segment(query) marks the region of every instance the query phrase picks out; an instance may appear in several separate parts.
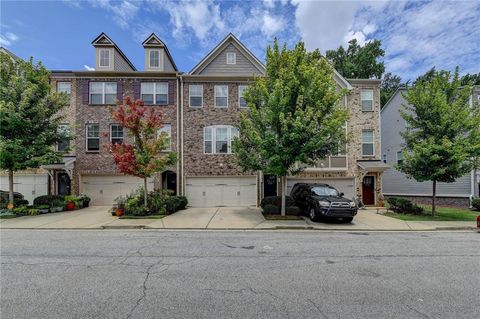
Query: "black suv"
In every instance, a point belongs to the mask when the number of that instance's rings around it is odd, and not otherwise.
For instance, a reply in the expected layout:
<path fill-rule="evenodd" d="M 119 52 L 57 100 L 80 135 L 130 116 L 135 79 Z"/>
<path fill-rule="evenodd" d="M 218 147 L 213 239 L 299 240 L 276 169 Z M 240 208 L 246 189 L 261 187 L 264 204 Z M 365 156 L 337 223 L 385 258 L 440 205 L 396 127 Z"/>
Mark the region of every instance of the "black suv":
<path fill-rule="evenodd" d="M 291 195 L 295 201 L 296 205 L 309 215 L 310 219 L 313 221 L 318 221 L 321 217 L 336 218 L 340 218 L 346 222 L 351 222 L 357 213 L 358 208 L 355 202 L 349 199 L 345 198 L 343 193 L 339 193 L 335 188 L 327 184 L 313 183 L 297 183 L 292 187 Z"/>

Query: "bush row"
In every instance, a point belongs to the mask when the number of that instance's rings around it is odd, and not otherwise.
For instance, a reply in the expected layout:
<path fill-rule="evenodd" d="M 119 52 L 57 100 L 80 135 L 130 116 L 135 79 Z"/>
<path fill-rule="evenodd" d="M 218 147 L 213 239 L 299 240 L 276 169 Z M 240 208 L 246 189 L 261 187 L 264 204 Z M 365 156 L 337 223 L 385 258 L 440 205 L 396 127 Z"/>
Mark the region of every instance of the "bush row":
<path fill-rule="evenodd" d="M 474 210 L 480 211 L 480 198 L 474 198 L 472 201 L 472 206 Z"/>
<path fill-rule="evenodd" d="M 270 196 L 262 199 L 260 206 L 261 206 L 265 215 L 275 215 L 281 213 L 281 196 Z M 295 207 L 295 202 L 293 198 L 289 196 L 286 196 L 285 200 L 286 206 L 286 210 L 285 208 L 286 215 L 292 215 L 297 216 L 302 214 L 300 210 L 296 205 Z"/>
<path fill-rule="evenodd" d="M 179 210 L 185 209 L 188 203 L 186 196 L 176 196 L 170 195 L 170 193 L 166 191 L 152 191 L 148 193 L 147 200 L 147 207 L 145 207 L 143 189 L 139 188 L 127 196 L 121 196 L 115 199 L 116 207 L 124 210 L 124 214 L 128 216 L 141 216 L 171 214 Z"/>
<path fill-rule="evenodd" d="M 404 198 L 396 197 L 390 197 L 392 198 L 388 198 L 387 202 L 389 205 L 391 210 L 397 213 L 409 214 L 418 215 L 424 214 L 425 212 L 423 208 L 413 203 L 409 200 Z"/>

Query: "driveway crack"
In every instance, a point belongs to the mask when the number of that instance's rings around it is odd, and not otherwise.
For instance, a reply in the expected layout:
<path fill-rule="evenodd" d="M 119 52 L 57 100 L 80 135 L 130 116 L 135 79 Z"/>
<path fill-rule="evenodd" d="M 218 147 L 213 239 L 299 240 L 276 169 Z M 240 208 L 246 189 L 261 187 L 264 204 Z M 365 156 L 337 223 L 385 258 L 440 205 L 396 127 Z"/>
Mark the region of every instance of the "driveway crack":
<path fill-rule="evenodd" d="M 217 214 L 220 208 L 221 207 L 218 207 L 213 215 L 210 219 L 205 227 L 205 229 L 208 229 L 208 225 L 209 226 L 211 222 Z"/>

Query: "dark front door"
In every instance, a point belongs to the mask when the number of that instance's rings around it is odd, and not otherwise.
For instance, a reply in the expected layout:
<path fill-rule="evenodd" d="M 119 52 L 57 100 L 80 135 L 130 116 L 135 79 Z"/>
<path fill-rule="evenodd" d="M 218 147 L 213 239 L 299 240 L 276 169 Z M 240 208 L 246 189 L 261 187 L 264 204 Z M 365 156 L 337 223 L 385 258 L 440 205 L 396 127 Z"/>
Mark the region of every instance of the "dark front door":
<path fill-rule="evenodd" d="M 264 175 L 264 197 L 271 196 L 276 196 L 277 194 L 277 180 L 276 176 L 270 175 Z"/>
<path fill-rule="evenodd" d="M 162 177 L 163 181 L 163 187 L 173 192 L 173 195 L 176 195 L 176 173 L 169 171 L 165 171 L 167 172 L 164 172 Z"/>
<path fill-rule="evenodd" d="M 363 178 L 362 189 L 362 200 L 364 205 L 374 205 L 375 203 L 375 195 L 374 191 L 375 185 L 374 186 L 375 181 L 374 176 L 366 176 Z"/>
<path fill-rule="evenodd" d="M 71 189 L 71 181 L 69 175 L 66 173 L 57 173 L 57 194 L 60 195 L 70 195 Z"/>

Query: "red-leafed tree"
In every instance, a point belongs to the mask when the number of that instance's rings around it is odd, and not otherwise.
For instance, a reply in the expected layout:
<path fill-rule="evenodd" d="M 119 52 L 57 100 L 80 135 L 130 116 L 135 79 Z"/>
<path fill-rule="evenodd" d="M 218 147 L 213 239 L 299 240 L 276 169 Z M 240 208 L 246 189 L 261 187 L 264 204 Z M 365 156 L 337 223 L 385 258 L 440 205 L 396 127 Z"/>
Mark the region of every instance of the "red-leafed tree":
<path fill-rule="evenodd" d="M 153 108 L 146 108 L 142 100 L 134 100 L 127 96 L 123 98 L 123 103 L 118 105 L 116 109 L 111 109 L 112 118 L 127 130 L 128 136 L 133 137 L 133 144 L 124 143 L 111 145 L 111 152 L 118 169 L 124 174 L 131 175 L 143 178 L 144 182 L 144 202 L 147 206 L 147 179 L 155 173 L 163 171 L 168 166 L 175 164 L 177 160 L 177 153 L 170 152 L 166 153 L 165 151 L 170 143 L 170 139 L 165 132 L 160 133 L 160 130 L 163 126 L 163 114 L 159 111 L 156 112 Z"/>

